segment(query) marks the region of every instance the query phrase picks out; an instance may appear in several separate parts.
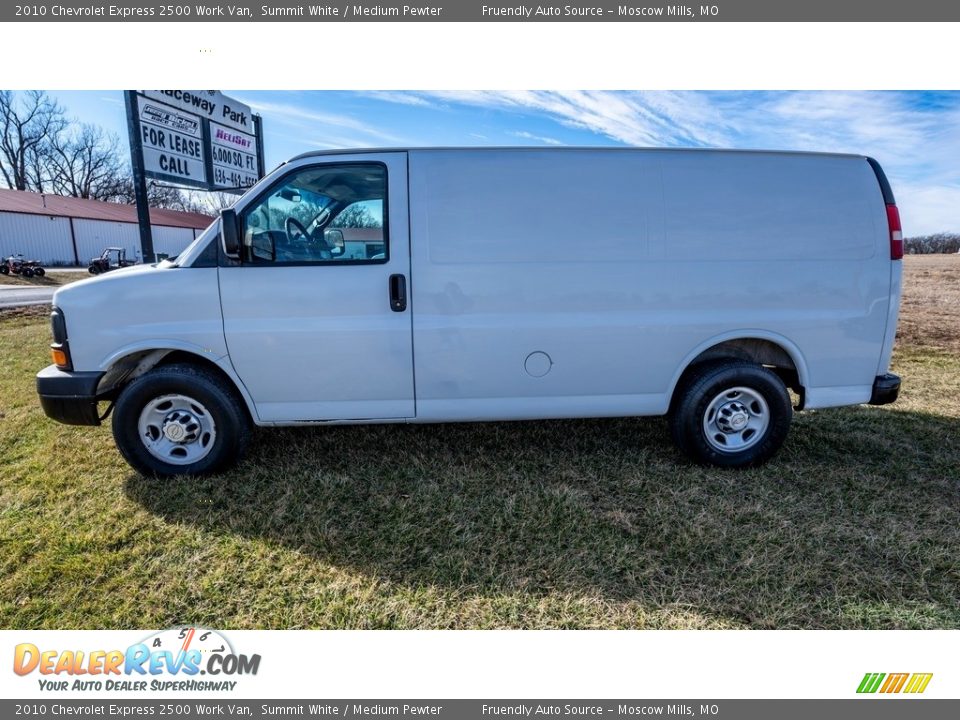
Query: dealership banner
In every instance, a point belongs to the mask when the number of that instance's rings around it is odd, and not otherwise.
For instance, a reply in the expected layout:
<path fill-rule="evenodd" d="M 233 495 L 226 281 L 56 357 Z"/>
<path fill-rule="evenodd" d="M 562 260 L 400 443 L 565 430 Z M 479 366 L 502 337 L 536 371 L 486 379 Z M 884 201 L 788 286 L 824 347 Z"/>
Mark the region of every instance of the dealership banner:
<path fill-rule="evenodd" d="M 31 706 L 30 714 L 115 714 L 108 706 L 186 703 L 194 709 L 208 702 L 225 707 L 250 707 L 254 717 L 262 704 L 304 706 L 287 714 L 336 716 L 425 714 L 443 717 L 625 716 L 651 714 L 738 717 L 810 717 L 815 713 L 857 718 L 865 707 L 877 718 L 890 706 L 914 705 L 911 717 L 945 717 L 960 710 L 960 671 L 955 652 L 958 631 L 548 631 L 230 631 L 190 625 L 151 631 L 0 631 L 0 698 Z M 835 703 L 795 711 L 793 704 L 735 704 L 743 700 L 829 700 Z M 404 709 L 405 698 L 417 699 L 410 707 L 444 706 L 432 711 Z M 109 708 L 60 713 L 59 707 Z M 450 699 L 471 699 L 464 704 L 450 704 Z"/>
<path fill-rule="evenodd" d="M 206 2 L 183 4 L 169 4 L 160 0 L 60 1 L 39 0 L 30 4 L 4 5 L 0 9 L 0 21 L 187 22 L 207 21 L 360 22 L 757 22 L 944 22 L 960 20 L 960 4 L 933 0 L 863 0 L 838 3 L 831 0 L 807 0 L 795 3 L 773 2 L 769 0 L 709 0 L 704 4 L 672 4 L 653 2 L 618 2 L 614 0 L 590 0 L 567 4 L 492 3 L 481 0 L 457 0 L 453 2 L 393 2 L 389 0 L 374 2 L 322 2 L 314 3 L 241 1 L 230 3 Z"/>

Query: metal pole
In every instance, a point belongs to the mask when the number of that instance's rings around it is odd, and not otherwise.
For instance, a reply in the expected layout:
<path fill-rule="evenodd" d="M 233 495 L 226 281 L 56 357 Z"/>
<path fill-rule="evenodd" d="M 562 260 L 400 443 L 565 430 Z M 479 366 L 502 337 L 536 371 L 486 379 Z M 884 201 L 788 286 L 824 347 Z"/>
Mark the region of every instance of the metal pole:
<path fill-rule="evenodd" d="M 211 133 L 210 121 L 206 118 L 201 118 L 201 137 L 204 153 L 204 161 L 205 173 L 207 182 L 204 188 L 208 192 L 212 192 L 215 188 L 215 171 L 213 163 Z"/>
<path fill-rule="evenodd" d="M 261 115 L 253 115 L 252 118 L 256 135 L 256 141 L 257 157 L 259 166 L 258 173 L 258 179 L 262 179 L 265 174 L 264 147 L 263 132 L 263 124 Z"/>
<path fill-rule="evenodd" d="M 142 139 L 137 102 L 136 91 L 129 90 L 124 91 L 126 108 L 133 175 L 134 190 L 135 194 L 140 237 L 141 252 L 144 263 L 153 263 L 155 259 L 150 222 L 148 199 L 143 159 Z"/>

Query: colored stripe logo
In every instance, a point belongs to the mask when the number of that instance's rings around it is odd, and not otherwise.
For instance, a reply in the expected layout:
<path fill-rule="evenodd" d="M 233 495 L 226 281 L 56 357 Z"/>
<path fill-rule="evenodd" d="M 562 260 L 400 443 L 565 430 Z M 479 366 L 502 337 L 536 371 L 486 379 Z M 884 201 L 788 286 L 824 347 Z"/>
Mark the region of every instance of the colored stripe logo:
<path fill-rule="evenodd" d="M 933 677 L 933 673 L 871 673 L 867 672 L 864 676 L 856 691 L 859 694 L 871 694 L 875 693 L 888 694 L 904 693 L 909 694 L 918 694 L 923 693 Z"/>

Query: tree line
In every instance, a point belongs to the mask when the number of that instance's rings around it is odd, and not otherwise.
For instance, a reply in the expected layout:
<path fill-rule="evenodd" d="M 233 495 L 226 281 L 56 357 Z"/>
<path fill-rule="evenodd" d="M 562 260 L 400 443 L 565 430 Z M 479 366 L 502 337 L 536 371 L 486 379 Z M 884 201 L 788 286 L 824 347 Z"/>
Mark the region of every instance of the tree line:
<path fill-rule="evenodd" d="M 909 254 L 960 253 L 960 234 L 946 233 L 938 233 L 936 234 L 906 238 L 904 242 L 904 251 Z"/>
<path fill-rule="evenodd" d="M 106 132 L 99 126 L 72 119 L 56 100 L 43 91 L 14 92 L 0 90 L 0 177 L 7 187 L 12 189 L 128 204 L 135 204 L 134 184 L 131 169 L 116 134 Z M 224 198 L 212 198 L 201 204 L 193 195 L 171 187 L 148 182 L 148 198 L 150 207 L 169 208 L 184 211 L 210 212 L 213 206 L 224 205 Z"/>

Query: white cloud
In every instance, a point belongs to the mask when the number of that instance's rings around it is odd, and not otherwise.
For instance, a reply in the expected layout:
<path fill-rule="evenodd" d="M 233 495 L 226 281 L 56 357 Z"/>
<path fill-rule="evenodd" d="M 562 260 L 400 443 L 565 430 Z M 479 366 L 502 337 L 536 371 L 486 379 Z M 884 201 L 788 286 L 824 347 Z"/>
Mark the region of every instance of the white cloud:
<path fill-rule="evenodd" d="M 306 145 L 322 149 L 337 149 L 366 148 L 377 147 L 377 144 L 371 142 L 360 138 L 335 135 L 321 134 L 315 135 L 309 140 L 305 141 Z"/>
<path fill-rule="evenodd" d="M 654 92 L 646 93 L 603 91 L 431 91 L 412 95 L 443 103 L 467 105 L 511 112 L 543 115 L 567 127 L 588 131 L 625 144 L 644 146 L 681 145 L 723 145 L 728 139 L 728 133 L 720 115 L 700 92 Z"/>
<path fill-rule="evenodd" d="M 564 145 L 564 143 L 557 139 L 549 137 L 536 135 L 532 133 L 524 131 L 514 131 L 509 134 L 520 139 L 529 140 L 548 145 L 559 146 Z"/>
<path fill-rule="evenodd" d="M 840 152 L 868 155 L 880 160 L 896 192 L 908 235 L 940 231 L 960 231 L 960 123 L 960 96 L 936 107 L 918 104 L 919 94 L 898 92 L 645 92 L 586 91 L 435 91 L 419 93 L 401 93 L 434 103 L 479 107 L 517 115 L 551 119 L 561 125 L 634 146 L 702 146 Z"/>
<path fill-rule="evenodd" d="M 960 232 L 960 185 L 946 186 L 930 186 L 916 185 L 907 183 L 895 187 L 896 197 L 900 211 L 904 235 L 907 237 L 945 232 Z"/>
<path fill-rule="evenodd" d="M 278 121 L 297 128 L 301 131 L 314 137 L 331 132 L 349 130 L 371 139 L 359 141 L 365 148 L 373 144 L 402 144 L 401 138 L 348 115 L 320 112 L 288 104 L 257 101 L 248 102 L 255 111 L 269 118 L 271 122 Z M 371 140 L 379 141 L 371 144 Z"/>
<path fill-rule="evenodd" d="M 419 107 L 434 107 L 434 104 L 423 97 L 414 93 L 395 91 L 362 91 L 355 93 L 359 96 L 392 103 Z"/>

